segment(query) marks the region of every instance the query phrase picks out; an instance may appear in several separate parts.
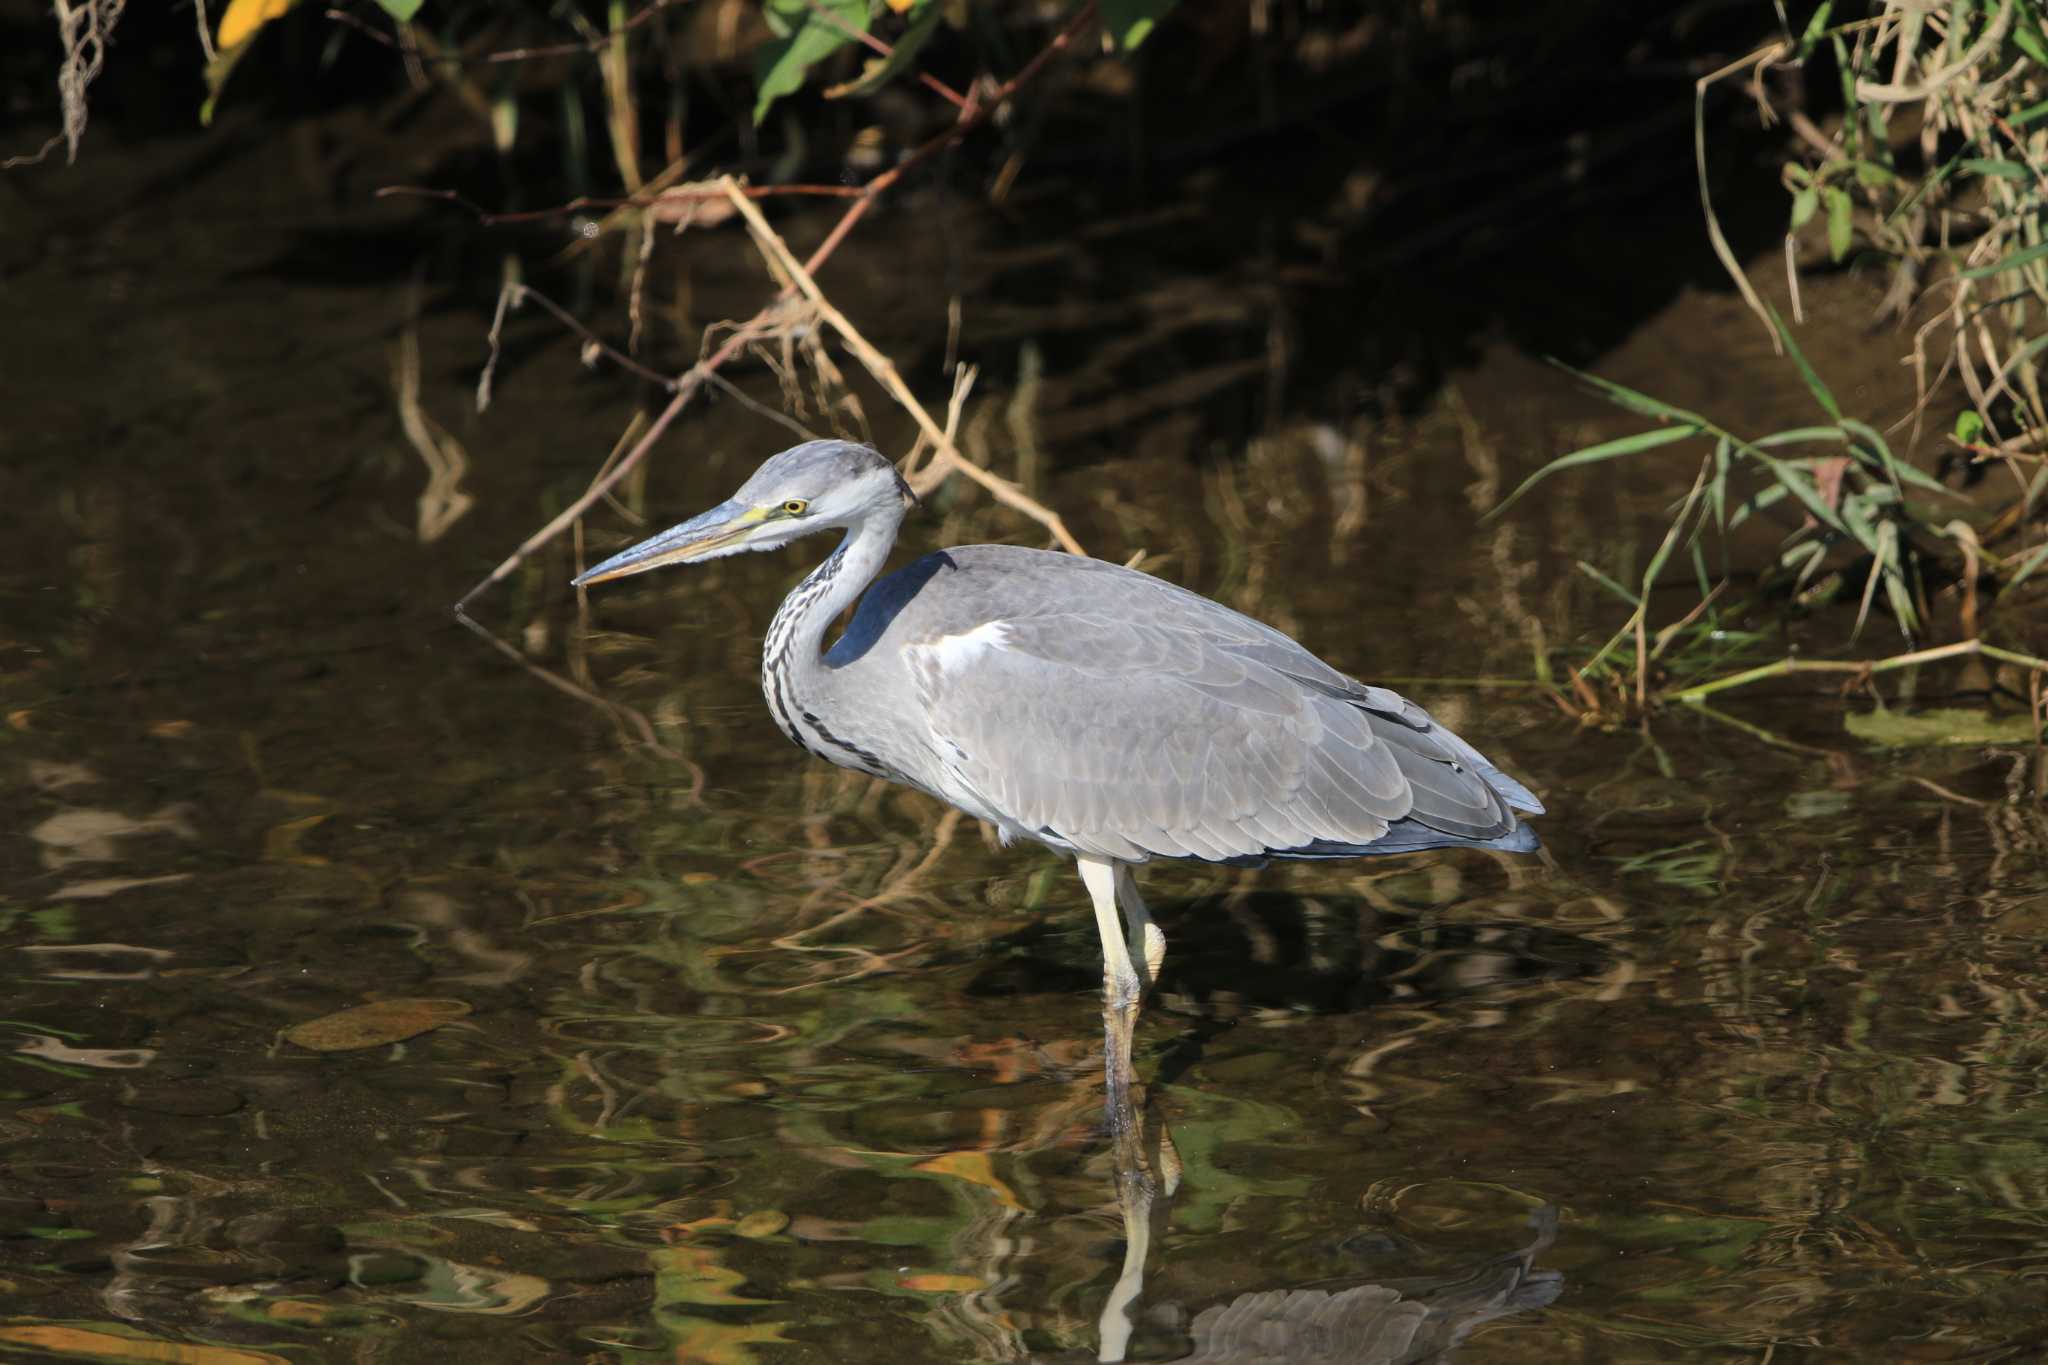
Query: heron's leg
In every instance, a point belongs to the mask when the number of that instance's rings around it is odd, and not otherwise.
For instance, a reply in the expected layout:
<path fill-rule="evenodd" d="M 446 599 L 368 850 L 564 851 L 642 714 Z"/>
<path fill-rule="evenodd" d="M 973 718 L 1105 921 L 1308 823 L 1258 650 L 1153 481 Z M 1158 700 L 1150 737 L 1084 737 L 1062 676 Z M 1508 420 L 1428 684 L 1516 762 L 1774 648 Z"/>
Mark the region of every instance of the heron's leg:
<path fill-rule="evenodd" d="M 1105 1073 L 1112 1126 L 1120 1125 L 1131 1112 L 1131 1094 L 1135 1079 L 1132 1057 L 1132 1040 L 1141 997 L 1140 980 L 1128 952 L 1118 915 L 1116 888 L 1117 872 L 1114 861 L 1080 855 L 1076 864 L 1093 902 L 1104 958 Z"/>
<path fill-rule="evenodd" d="M 1129 931 L 1128 951 L 1133 964 L 1139 971 L 1141 993 L 1148 996 L 1156 982 L 1166 953 L 1167 943 L 1164 934 L 1150 916 L 1136 883 L 1134 869 L 1129 863 L 1115 863 L 1117 898 Z"/>

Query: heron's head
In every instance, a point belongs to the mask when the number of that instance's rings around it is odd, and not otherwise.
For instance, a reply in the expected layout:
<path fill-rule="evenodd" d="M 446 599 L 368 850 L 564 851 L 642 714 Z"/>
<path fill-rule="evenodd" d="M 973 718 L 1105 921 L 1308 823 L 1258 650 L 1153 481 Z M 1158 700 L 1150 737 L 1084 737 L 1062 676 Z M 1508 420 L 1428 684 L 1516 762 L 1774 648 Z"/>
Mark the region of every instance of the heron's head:
<path fill-rule="evenodd" d="M 869 447 L 836 439 L 803 443 L 769 458 L 728 501 L 603 561 L 574 580 L 576 587 L 599 583 L 674 564 L 707 560 L 743 551 L 777 549 L 809 533 L 856 525 L 880 513 L 898 517 L 912 493 L 891 462 Z"/>

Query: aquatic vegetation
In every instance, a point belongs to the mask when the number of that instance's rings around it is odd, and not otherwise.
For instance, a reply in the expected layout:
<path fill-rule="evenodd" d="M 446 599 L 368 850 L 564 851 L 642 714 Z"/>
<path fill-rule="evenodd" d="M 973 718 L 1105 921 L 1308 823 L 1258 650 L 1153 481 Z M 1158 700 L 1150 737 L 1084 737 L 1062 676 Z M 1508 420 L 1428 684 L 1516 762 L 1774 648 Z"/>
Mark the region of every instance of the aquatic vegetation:
<path fill-rule="evenodd" d="M 1668 698 L 1694 700 L 1732 685 L 1818 666 L 1855 673 L 1861 662 L 1792 660 L 1730 672 L 1719 649 L 1730 625 L 1752 625 L 1760 599 L 1855 602 L 1853 641 L 1879 603 L 1904 637 L 1909 651 L 1867 663 L 1879 668 L 1974 653 L 2022 668 L 2038 707 L 2043 659 L 1993 642 L 2012 625 L 2006 605 L 2048 558 L 2048 539 L 2034 535 L 2034 511 L 2048 481 L 2048 416 L 2038 364 L 2048 345 L 2048 253 L 2041 188 L 2048 183 L 2048 44 L 2036 0 L 2006 0 L 1994 6 L 1882 0 L 1851 16 L 1848 6 L 1821 4 L 1801 34 L 1786 36 L 1699 81 L 1695 145 L 1706 228 L 1723 265 L 1821 411 L 1819 423 L 1749 436 L 1633 388 L 1581 375 L 1613 403 L 1658 425 L 1568 453 L 1542 468 L 1496 510 L 1551 474 L 1680 446 L 1709 449 L 1639 584 L 1624 584 L 1581 566 L 1633 609 L 1622 629 L 1571 671 L 1577 702 L 1589 709 Z M 1801 352 L 1792 326 L 1763 299 L 1726 242 L 1708 190 L 1705 94 L 1715 83 L 1741 75 L 1769 115 L 1773 72 L 1806 70 L 1838 81 L 1842 113 L 1830 132 L 1796 108 L 1783 179 L 1790 196 L 1785 275 L 1795 321 L 1801 316 L 1798 258 L 1808 236 L 1824 232 L 1826 262 L 1878 266 L 1889 272 L 1880 318 L 1926 317 L 1913 331 L 1909 359 L 1918 389 L 1910 425 L 1917 438 L 1930 411 L 1962 389 L 1938 478 L 1897 453 L 1877 426 L 1849 410 Z M 1709 573 L 1700 538 L 1710 526 L 1721 536 L 1775 507 L 1792 522 L 1741 611 Z M 1691 563 L 1699 593 L 1697 606 L 1661 629 L 1649 622 L 1649 594 L 1673 560 Z M 1990 508 L 1957 494 L 1995 466 L 2013 491 Z M 1958 637 L 1968 650 L 1921 649 L 1942 631 Z M 1952 600 L 1936 622 L 1937 593 Z"/>

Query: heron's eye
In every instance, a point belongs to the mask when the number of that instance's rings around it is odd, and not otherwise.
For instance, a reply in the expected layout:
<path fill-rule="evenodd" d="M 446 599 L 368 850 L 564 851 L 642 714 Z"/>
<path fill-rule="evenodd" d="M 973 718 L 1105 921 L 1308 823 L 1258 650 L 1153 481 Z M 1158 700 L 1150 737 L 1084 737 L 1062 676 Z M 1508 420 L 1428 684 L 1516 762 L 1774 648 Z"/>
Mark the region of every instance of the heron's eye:
<path fill-rule="evenodd" d="M 793 517 L 802 515 L 808 509 L 808 502 L 802 499 L 791 499 L 784 502 L 781 506 L 781 510 L 785 515 Z"/>

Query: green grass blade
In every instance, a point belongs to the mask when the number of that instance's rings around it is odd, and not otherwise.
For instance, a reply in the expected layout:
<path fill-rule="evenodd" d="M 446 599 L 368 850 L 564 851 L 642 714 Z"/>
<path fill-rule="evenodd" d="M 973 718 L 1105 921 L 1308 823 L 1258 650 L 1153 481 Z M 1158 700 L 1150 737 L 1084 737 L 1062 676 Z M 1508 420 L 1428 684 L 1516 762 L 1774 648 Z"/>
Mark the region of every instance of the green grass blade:
<path fill-rule="evenodd" d="M 1701 434 L 1697 426 L 1683 425 L 1656 428 L 1574 451 L 1552 461 L 1530 475 L 1505 499 L 1486 514 L 1486 520 L 1498 516 L 1540 481 L 1561 470 L 1623 457 L 1668 445 Z"/>
<path fill-rule="evenodd" d="M 1771 322 L 1788 354 L 1795 364 L 1810 391 L 1823 410 L 1839 425 L 1843 419 L 1842 411 L 1835 398 L 1808 361 L 1782 318 L 1773 307 L 1769 309 Z"/>
<path fill-rule="evenodd" d="M 1640 598 L 1625 586 L 1586 561 L 1579 560 L 1576 565 L 1585 575 L 1633 607 L 1640 606 Z"/>
<path fill-rule="evenodd" d="M 1993 264 L 1959 272 L 1958 279 L 1975 280 L 1989 277 L 2011 270 L 2016 270 L 2048 257 L 2048 242 L 2043 242 L 2013 253 Z"/>
<path fill-rule="evenodd" d="M 2032 551 L 2014 572 L 2010 580 L 2006 583 L 2004 591 L 2009 592 L 2016 589 L 2048 559 L 2048 542 L 2045 542 Z"/>
<path fill-rule="evenodd" d="M 1706 431 L 1718 430 L 1705 417 L 1593 374 L 1579 370 L 1552 357 L 1550 363 L 1602 393 L 1611 401 L 1626 409 L 1657 420 L 1688 424 Z"/>

